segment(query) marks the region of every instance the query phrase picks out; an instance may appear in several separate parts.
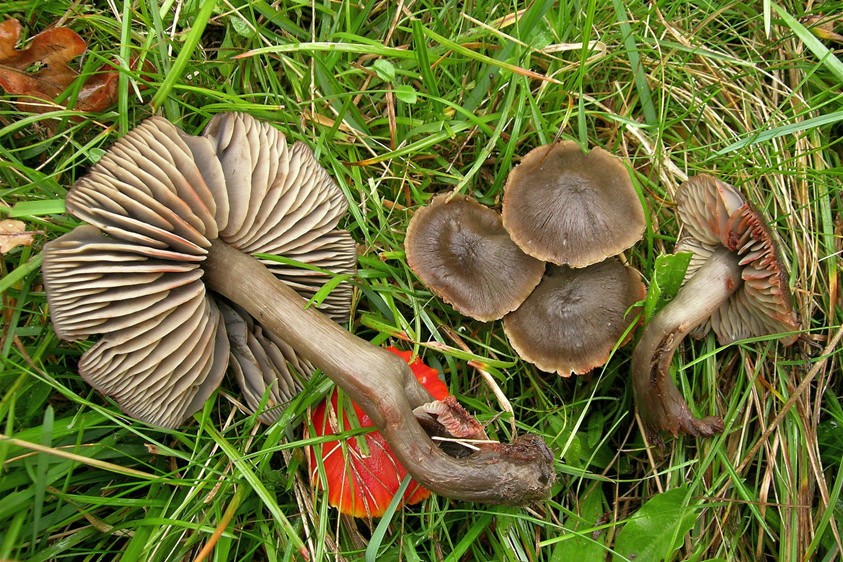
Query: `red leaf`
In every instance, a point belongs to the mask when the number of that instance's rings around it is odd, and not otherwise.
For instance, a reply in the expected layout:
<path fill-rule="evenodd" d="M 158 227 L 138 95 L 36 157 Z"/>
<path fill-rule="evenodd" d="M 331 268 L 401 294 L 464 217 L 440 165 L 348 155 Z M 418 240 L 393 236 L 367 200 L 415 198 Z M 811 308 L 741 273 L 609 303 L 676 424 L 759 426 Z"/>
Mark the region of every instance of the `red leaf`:
<path fill-rule="evenodd" d="M 359 517 L 381 517 L 407 475 L 406 469 L 398 462 L 388 444 L 378 431 L 362 435 L 367 451 L 363 451 L 355 438 L 331 441 L 311 447 L 308 459 L 311 484 L 320 488 L 316 456 L 320 455 L 326 476 L 328 497 L 330 505 L 337 507 L 341 513 Z M 353 427 L 345 413 L 341 424 L 338 418 L 338 393 L 334 391 L 312 411 L 312 422 L 318 436 L 340 433 Z M 437 401 L 449 396 L 448 387 L 439 379 L 437 371 L 427 366 L 418 358 L 409 364 L 415 376 Z M 411 505 L 429 497 L 430 492 L 412 480 L 404 496 L 404 504 Z M 373 426 L 372 421 L 357 405 L 353 405 L 360 427 L 364 428 Z M 386 348 L 409 362 L 412 354 L 390 347 Z"/>

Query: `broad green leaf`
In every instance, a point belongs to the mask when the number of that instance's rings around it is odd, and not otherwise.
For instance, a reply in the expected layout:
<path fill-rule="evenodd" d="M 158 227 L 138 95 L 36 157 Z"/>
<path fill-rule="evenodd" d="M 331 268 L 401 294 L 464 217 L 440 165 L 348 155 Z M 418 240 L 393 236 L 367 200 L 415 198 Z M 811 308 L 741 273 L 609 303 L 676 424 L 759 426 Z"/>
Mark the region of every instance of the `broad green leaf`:
<path fill-rule="evenodd" d="M 394 65 L 386 59 L 378 59 L 374 61 L 372 67 L 378 76 L 378 77 L 387 82 L 392 82 L 395 80 L 396 74 Z"/>
<path fill-rule="evenodd" d="M 412 86 L 408 85 L 401 85 L 396 87 L 395 91 L 395 95 L 398 100 L 410 104 L 416 104 L 418 97 L 416 90 Z"/>
<path fill-rule="evenodd" d="M 604 543 L 605 533 L 596 528 L 602 516 L 606 511 L 606 500 L 600 483 L 596 483 L 582 494 L 577 505 L 571 508 L 578 516 L 569 517 L 565 524 L 567 538 L 555 545 L 550 558 L 550 562 L 587 561 L 601 561 L 605 559 L 607 549 Z"/>
<path fill-rule="evenodd" d="M 653 315 L 674 298 L 683 282 L 692 254 L 688 252 L 681 252 L 677 253 L 659 256 L 656 260 L 653 276 L 644 305 L 645 321 L 649 322 Z"/>
<path fill-rule="evenodd" d="M 673 554 L 681 545 L 686 534 L 693 528 L 697 515 L 693 507 L 686 505 L 688 490 L 686 485 L 657 495 L 645 503 L 628 521 L 618 535 L 616 540 L 614 561 L 657 562 L 671 560 Z"/>

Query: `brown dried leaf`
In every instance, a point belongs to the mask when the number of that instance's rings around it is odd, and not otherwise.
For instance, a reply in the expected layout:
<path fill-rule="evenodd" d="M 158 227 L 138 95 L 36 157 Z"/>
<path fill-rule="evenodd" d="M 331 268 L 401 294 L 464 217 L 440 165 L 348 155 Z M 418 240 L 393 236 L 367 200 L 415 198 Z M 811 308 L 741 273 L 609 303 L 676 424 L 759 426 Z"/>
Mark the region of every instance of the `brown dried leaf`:
<path fill-rule="evenodd" d="M 58 27 L 46 30 L 36 35 L 27 48 L 18 50 L 13 47 L 20 38 L 21 26 L 17 20 L 10 19 L 0 23 L 0 86 L 10 94 L 27 95 L 48 100 L 52 100 L 65 90 L 79 74 L 66 64 L 84 52 L 87 44 L 80 36 L 68 28 Z M 37 65 L 44 66 L 31 73 L 32 68 Z"/>
<path fill-rule="evenodd" d="M 33 240 L 33 232 L 27 232 L 25 223 L 17 220 L 8 219 L 0 221 L 0 254 L 4 254 L 19 246 L 28 246 L 32 244 Z"/>
<path fill-rule="evenodd" d="M 86 51 L 86 42 L 71 29 L 63 27 L 51 28 L 36 35 L 25 49 L 14 49 L 20 37 L 21 25 L 16 19 L 8 19 L 0 24 L 0 87 L 10 94 L 23 95 L 51 101 L 61 94 L 79 75 L 75 70 L 66 64 Z M 115 103 L 117 96 L 118 73 L 110 64 L 105 64 L 82 85 L 75 102 L 75 108 L 81 111 L 94 112 L 103 111 Z M 144 72 L 154 72 L 154 67 L 147 62 L 143 67 Z M 34 106 L 30 110 L 38 112 L 48 111 L 46 107 Z"/>

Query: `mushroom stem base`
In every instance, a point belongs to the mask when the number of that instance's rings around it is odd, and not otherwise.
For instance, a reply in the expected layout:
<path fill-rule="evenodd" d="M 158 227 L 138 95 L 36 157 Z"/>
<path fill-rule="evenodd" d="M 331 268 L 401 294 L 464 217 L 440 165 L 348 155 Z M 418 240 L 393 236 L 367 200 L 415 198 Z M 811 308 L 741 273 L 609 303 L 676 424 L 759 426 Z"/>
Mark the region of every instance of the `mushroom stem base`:
<path fill-rule="evenodd" d="M 243 307 L 265 328 L 284 340 L 343 389 L 369 416 L 413 478 L 433 492 L 452 498 L 497 504 L 520 505 L 547 497 L 555 477 L 552 454 L 541 438 L 528 435 L 507 444 L 493 444 L 467 457 L 458 459 L 447 455 L 429 437 L 414 416 L 413 409 L 433 400 L 418 382 L 405 362 L 398 357 L 355 336 L 323 315 L 254 259 L 217 239 L 213 242 L 203 266 L 207 286 Z"/>
<path fill-rule="evenodd" d="M 698 419 L 691 413 L 687 404 L 672 380 L 668 371 L 676 349 L 689 332 L 707 320 L 721 304 L 733 294 L 742 284 L 739 258 L 726 248 L 719 248 L 686 284 L 680 290 L 676 297 L 656 314 L 645 329 L 632 357 L 632 377 L 636 406 L 640 417 L 650 437 L 659 442 L 660 431 L 668 431 L 675 436 L 682 433 L 703 437 L 707 437 L 723 431 L 723 422 L 720 417 L 714 416 Z"/>

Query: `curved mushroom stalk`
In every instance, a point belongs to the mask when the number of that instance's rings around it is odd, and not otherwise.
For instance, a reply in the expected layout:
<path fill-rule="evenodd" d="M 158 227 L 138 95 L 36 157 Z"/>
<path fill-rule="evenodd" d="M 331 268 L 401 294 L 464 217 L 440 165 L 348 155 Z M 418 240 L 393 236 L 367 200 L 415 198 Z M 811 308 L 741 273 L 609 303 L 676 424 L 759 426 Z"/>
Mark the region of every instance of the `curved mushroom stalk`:
<path fill-rule="evenodd" d="M 679 431 L 698 436 L 710 436 L 723 430 L 722 420 L 712 417 L 701 420 L 694 418 L 667 373 L 674 351 L 689 331 L 703 334 L 710 329 L 714 331 L 720 343 L 725 345 L 743 338 L 779 333 L 783 345 L 791 345 L 796 341 L 799 322 L 793 309 L 786 273 L 777 252 L 774 238 L 761 217 L 733 187 L 711 176 L 699 175 L 689 179 L 677 191 L 677 213 L 690 235 L 677 244 L 677 249 L 688 250 L 693 254 L 691 265 L 686 273 L 686 282 L 675 299 L 658 313 L 647 327 L 633 355 L 633 379 L 637 407 L 648 432 L 669 431 L 676 435 Z"/>
<path fill-rule="evenodd" d="M 432 397 L 418 382 L 405 362 L 398 357 L 353 335 L 305 303 L 297 293 L 277 280 L 266 268 L 245 254 L 217 240 L 213 240 L 203 267 L 205 280 L 212 289 L 242 306 L 265 327 L 286 341 L 305 359 L 321 370 L 348 394 L 369 416 L 390 444 L 399 460 L 419 483 L 437 493 L 462 500 L 519 505 L 546 497 L 554 480 L 553 457 L 545 443 L 537 436 L 525 436 L 510 444 L 498 444 L 484 448 L 469 457 L 458 459 L 447 455 L 431 440 L 414 415 L 413 409 L 431 401 Z"/>
<path fill-rule="evenodd" d="M 367 413 L 413 476 L 431 490 L 460 499 L 517 504 L 546 496 L 553 479 L 552 457 L 538 437 L 487 449 L 470 458 L 456 460 L 437 448 L 416 420 L 412 409 L 432 400 L 402 360 L 347 333 L 337 323 L 348 319 L 352 288 L 341 284 L 318 307 L 304 307 L 331 275 L 349 275 L 355 270 L 356 252 L 350 233 L 336 229 L 347 206 L 345 197 L 305 144 L 288 145 L 279 131 L 244 114 L 222 114 L 213 118 L 201 137 L 189 136 L 161 117 L 150 118 L 118 141 L 70 191 L 66 200 L 68 211 L 89 223 L 45 246 L 44 282 L 57 334 L 64 339 L 103 336 L 80 360 L 80 374 L 98 390 L 115 398 L 123 411 L 155 426 L 175 427 L 200 408 L 221 382 L 227 364 L 244 391 L 247 405 L 269 423 L 275 420 L 281 407 L 299 387 L 288 366 L 305 378 L 317 367 L 334 379 Z M 246 254 L 278 255 L 319 269 L 291 267 L 271 260 L 263 262 Z M 218 302 L 216 292 L 228 297 L 235 306 Z"/>
<path fill-rule="evenodd" d="M 633 387 L 639 414 L 649 434 L 656 439 L 662 429 L 671 432 L 674 436 L 681 432 L 696 436 L 707 437 L 723 431 L 722 419 L 715 416 L 699 419 L 694 416 L 669 375 L 668 370 L 676 349 L 689 332 L 706 321 L 742 284 L 740 258 L 726 248 L 719 247 L 689 281 L 685 283 L 675 298 L 656 314 L 645 329 L 632 357 Z"/>

